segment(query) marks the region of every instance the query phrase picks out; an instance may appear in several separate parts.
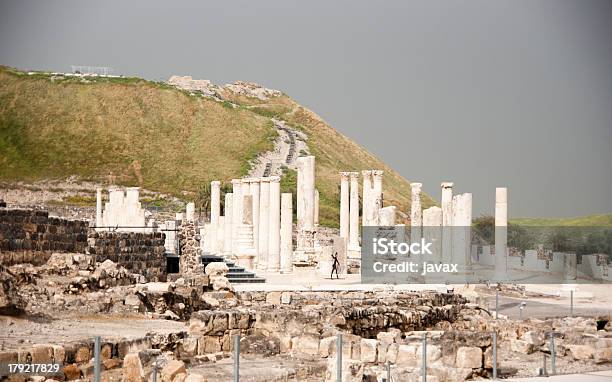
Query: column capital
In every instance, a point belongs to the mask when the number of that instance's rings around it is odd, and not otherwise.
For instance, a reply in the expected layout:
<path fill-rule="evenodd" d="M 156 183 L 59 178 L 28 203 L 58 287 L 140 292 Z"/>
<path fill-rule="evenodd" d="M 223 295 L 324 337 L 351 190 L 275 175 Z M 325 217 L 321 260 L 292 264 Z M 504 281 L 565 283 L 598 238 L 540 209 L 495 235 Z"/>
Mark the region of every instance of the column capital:
<path fill-rule="evenodd" d="M 442 188 L 452 188 L 454 185 L 454 183 L 452 182 L 442 182 L 441 185 Z"/>
<path fill-rule="evenodd" d="M 383 170 L 371 170 L 372 176 L 377 177 L 381 177 L 383 174 Z"/>
<path fill-rule="evenodd" d="M 270 176 L 269 179 L 270 182 L 279 183 L 281 179 L 280 176 Z"/>
<path fill-rule="evenodd" d="M 420 190 L 422 187 L 422 183 L 418 183 L 416 182 L 414 183 L 410 183 L 410 185 L 412 189 L 416 189 Z"/>
<path fill-rule="evenodd" d="M 232 179 L 231 182 L 233 185 L 237 185 L 241 183 L 243 181 L 240 179 Z"/>
<path fill-rule="evenodd" d="M 357 180 L 359 177 L 359 172 L 350 172 L 348 173 L 351 180 Z"/>
<path fill-rule="evenodd" d="M 211 181 L 211 186 L 220 186 L 221 182 L 217 180 L 213 180 L 215 181 Z"/>
<path fill-rule="evenodd" d="M 364 178 L 369 177 L 371 177 L 373 174 L 373 170 L 362 170 L 361 172 Z"/>
<path fill-rule="evenodd" d="M 349 176 L 350 176 L 351 172 L 340 172 L 340 176 L 342 180 L 348 180 Z"/>

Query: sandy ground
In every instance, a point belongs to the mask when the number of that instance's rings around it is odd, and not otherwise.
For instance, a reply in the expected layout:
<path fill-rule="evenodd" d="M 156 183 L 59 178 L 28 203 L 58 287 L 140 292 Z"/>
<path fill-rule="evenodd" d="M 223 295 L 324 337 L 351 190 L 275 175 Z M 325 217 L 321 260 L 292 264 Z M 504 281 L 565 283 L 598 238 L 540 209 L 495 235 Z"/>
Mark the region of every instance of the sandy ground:
<path fill-rule="evenodd" d="M 16 349 L 26 344 L 49 343 L 60 344 L 84 340 L 90 340 L 96 336 L 100 336 L 104 339 L 131 339 L 144 337 L 148 332 L 169 333 L 187 331 L 187 323 L 165 320 L 145 319 L 141 317 L 119 318 L 107 318 L 101 317 L 66 319 L 51 320 L 45 319 L 20 318 L 0 316 L 0 346 L 4 349 Z"/>

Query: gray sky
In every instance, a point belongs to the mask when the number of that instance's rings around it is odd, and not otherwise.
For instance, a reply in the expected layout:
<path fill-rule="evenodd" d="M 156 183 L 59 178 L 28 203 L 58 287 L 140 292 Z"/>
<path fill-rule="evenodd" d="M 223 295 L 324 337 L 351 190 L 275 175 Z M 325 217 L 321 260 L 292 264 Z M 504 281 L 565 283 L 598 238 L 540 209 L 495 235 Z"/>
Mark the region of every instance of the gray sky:
<path fill-rule="evenodd" d="M 27 69 L 70 71 L 70 64 L 112 66 L 116 73 L 164 80 L 174 73 L 224 83 L 242 79 L 279 89 L 319 114 L 335 128 L 367 148 L 412 181 L 423 181 L 425 191 L 439 200 L 441 180 L 454 181 L 457 192 L 473 192 L 475 215 L 493 212 L 495 186 L 509 186 L 509 215 L 560 217 L 612 211 L 612 1 L 575 0 L 365 1 L 294 1 L 288 0 L 200 1 L 0 1 L 0 64 Z"/>

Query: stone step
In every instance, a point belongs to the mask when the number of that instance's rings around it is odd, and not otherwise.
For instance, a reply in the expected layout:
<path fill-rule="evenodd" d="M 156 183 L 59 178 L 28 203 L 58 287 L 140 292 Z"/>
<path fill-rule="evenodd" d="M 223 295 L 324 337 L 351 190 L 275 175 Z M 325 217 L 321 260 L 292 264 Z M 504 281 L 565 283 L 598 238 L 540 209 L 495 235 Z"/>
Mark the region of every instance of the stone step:
<path fill-rule="evenodd" d="M 236 278 L 228 277 L 228 281 L 231 283 L 265 283 L 265 279 L 260 277 L 248 278 Z"/>
<path fill-rule="evenodd" d="M 209 254 L 204 254 L 206 255 L 202 255 L 201 260 L 204 267 L 209 264 L 215 262 L 224 262 L 228 266 L 229 270 L 228 274 L 226 276 L 231 283 L 265 283 L 265 278 L 257 277 L 255 273 L 248 271 L 244 268 L 236 265 L 233 261 L 227 260 L 220 256 L 213 255 Z"/>

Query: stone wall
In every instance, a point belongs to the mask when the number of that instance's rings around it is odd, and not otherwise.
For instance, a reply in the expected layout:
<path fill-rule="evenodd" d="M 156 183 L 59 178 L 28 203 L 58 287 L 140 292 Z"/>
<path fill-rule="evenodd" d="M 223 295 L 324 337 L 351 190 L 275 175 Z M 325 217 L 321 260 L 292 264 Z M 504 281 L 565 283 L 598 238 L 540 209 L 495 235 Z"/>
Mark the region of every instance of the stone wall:
<path fill-rule="evenodd" d="M 25 209 L 14 209 L 0 208 L 0 263 L 7 265 L 22 263 L 31 263 L 37 265 L 46 262 L 53 252 L 61 252 L 84 253 L 87 246 L 88 221 L 71 220 L 55 217 L 50 217 L 48 211 Z"/>
<path fill-rule="evenodd" d="M 96 232 L 92 231 L 89 236 L 89 243 L 88 252 L 94 256 L 96 262 L 102 262 L 108 259 L 112 261 L 134 273 L 138 273 L 144 276 L 150 281 L 166 281 L 165 235 L 161 233 L 117 232 Z"/>

